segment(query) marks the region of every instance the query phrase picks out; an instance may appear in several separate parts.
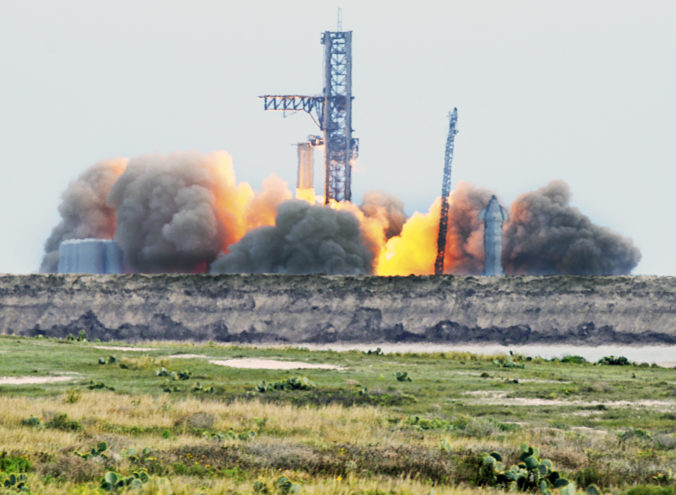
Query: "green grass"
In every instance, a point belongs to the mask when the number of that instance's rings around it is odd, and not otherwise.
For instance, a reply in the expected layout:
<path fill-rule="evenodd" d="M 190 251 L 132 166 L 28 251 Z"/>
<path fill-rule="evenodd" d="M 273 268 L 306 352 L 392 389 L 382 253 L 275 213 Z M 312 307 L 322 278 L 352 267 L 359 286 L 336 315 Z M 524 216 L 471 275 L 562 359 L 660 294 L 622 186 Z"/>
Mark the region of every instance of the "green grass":
<path fill-rule="evenodd" d="M 374 490 L 374 481 L 396 493 L 427 493 L 433 485 L 438 494 L 480 489 L 477 485 L 477 460 L 482 452 L 497 450 L 510 462 L 515 462 L 520 443 L 533 444 L 581 487 L 595 482 L 604 492 L 623 490 L 637 484 L 674 488 L 676 484 L 676 370 L 654 367 L 597 365 L 575 359 L 564 361 L 509 357 L 518 367 L 504 367 L 504 356 L 479 356 L 466 353 L 416 354 L 368 354 L 360 352 L 311 351 L 300 348 L 261 348 L 167 342 L 133 344 L 151 351 L 98 350 L 95 343 L 41 338 L 32 339 L 0 336 L 0 376 L 40 376 L 73 374 L 72 381 L 33 385 L 0 385 L 0 448 L 8 466 L 25 459 L 29 487 L 37 493 L 96 493 L 106 471 L 115 471 L 130 479 L 138 469 L 146 469 L 152 478 L 139 489 L 151 493 L 181 493 L 192 482 L 206 486 L 205 491 L 253 493 L 256 479 L 264 479 L 273 494 L 276 480 L 282 473 L 308 493 L 359 493 Z M 332 364 L 344 369 L 270 370 L 229 368 L 208 362 L 240 357 L 255 357 Z M 73 453 L 88 451 L 101 440 L 109 445 L 106 455 L 85 461 Z M 306 377 L 315 387 L 258 387 L 259 383 L 296 383 L 292 377 Z M 170 357 L 179 353 L 205 355 L 208 359 Z M 157 376 L 163 367 L 170 376 Z M 412 381 L 400 379 L 405 371 Z"/>

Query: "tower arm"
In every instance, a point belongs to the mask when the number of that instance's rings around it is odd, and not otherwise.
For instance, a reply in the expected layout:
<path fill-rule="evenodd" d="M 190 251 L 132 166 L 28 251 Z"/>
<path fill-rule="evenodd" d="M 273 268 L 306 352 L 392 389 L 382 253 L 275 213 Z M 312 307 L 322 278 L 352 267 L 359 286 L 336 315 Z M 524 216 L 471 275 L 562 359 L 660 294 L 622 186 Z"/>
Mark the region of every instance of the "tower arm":
<path fill-rule="evenodd" d="M 275 111 L 306 111 L 309 115 L 322 131 L 323 127 L 324 96 L 286 95 L 263 95 L 258 97 L 264 100 L 264 110 Z"/>

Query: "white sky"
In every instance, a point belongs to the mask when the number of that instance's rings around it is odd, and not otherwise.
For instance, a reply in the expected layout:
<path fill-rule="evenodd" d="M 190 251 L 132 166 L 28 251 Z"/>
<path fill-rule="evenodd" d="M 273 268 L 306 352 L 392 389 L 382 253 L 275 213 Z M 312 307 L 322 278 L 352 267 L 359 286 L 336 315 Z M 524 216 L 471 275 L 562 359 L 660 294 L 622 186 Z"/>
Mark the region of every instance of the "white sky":
<path fill-rule="evenodd" d="M 295 187 L 296 155 L 294 144 L 316 130 L 308 116 L 264 112 L 257 96 L 266 93 L 319 94 L 322 84 L 321 31 L 336 29 L 336 6 L 343 7 L 343 28 L 353 31 L 353 126 L 361 142 L 361 156 L 352 180 L 355 201 L 368 189 L 385 189 L 404 199 L 407 211 L 425 210 L 440 191 L 448 111 L 455 105 L 460 110 L 452 184 L 462 180 L 495 190 L 506 206 L 518 195 L 558 178 L 570 183 L 574 204 L 594 221 L 633 239 L 644 255 L 635 273 L 676 275 L 675 195 L 676 177 L 676 1 L 569 0 L 565 2 L 544 0 L 348 1 L 182 1 L 0 0 L 0 227 L 0 272 L 37 272 L 46 238 L 58 219 L 60 194 L 85 168 L 103 158 L 192 149 L 207 152 L 223 148 L 233 155 L 237 177 L 259 188 L 264 177 L 274 172 Z"/>

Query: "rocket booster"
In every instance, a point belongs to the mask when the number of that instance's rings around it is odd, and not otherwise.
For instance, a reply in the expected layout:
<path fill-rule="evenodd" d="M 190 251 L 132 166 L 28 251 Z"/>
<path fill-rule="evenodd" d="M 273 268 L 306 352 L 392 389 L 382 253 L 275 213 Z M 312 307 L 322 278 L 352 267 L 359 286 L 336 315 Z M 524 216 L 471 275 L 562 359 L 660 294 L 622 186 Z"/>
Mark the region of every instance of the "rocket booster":
<path fill-rule="evenodd" d="M 479 214 L 479 219 L 484 221 L 484 239 L 485 263 L 483 275 L 489 276 L 504 275 L 502 264 L 502 231 L 503 223 L 509 219 L 507 210 L 500 205 L 495 195 L 493 195 L 488 204 Z"/>

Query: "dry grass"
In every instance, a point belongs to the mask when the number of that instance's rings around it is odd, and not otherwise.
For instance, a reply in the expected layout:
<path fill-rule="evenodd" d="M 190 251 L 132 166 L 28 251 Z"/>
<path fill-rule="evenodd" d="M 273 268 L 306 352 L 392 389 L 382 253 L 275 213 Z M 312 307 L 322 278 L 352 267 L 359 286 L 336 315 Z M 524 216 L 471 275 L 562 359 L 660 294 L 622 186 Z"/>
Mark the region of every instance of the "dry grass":
<path fill-rule="evenodd" d="M 287 472 L 265 472 L 256 479 L 266 484 L 272 493 L 276 493 L 275 484 L 278 477 L 284 475 L 301 486 L 301 495 L 352 495 L 364 493 L 383 494 L 395 493 L 401 495 L 415 494 L 456 495 L 500 495 L 507 493 L 493 489 L 462 486 L 436 486 L 409 478 L 374 477 L 367 479 L 354 476 L 338 477 L 327 479 L 316 479 L 304 476 L 300 473 Z M 253 493 L 253 481 L 248 480 L 244 481 L 228 478 L 195 480 L 195 478 L 174 476 L 170 478 L 155 478 L 134 493 L 142 495 L 181 495 Z M 69 482 L 34 485 L 34 492 L 49 495 L 62 495 L 76 493 L 80 495 L 100 495 L 98 484 L 85 485 Z"/>

